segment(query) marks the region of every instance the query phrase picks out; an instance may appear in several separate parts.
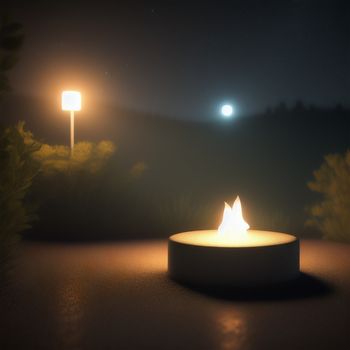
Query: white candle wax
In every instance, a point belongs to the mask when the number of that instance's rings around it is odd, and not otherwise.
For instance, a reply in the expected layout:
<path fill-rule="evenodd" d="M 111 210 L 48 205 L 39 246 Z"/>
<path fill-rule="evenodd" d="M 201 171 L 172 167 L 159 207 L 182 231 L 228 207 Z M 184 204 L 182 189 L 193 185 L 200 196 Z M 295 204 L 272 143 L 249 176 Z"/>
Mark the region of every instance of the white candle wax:
<path fill-rule="evenodd" d="M 244 237 L 234 238 L 236 237 L 228 238 L 219 235 L 217 230 L 200 230 L 198 231 L 190 231 L 176 234 L 170 237 L 170 239 L 181 243 L 201 246 L 224 247 L 252 247 L 276 245 L 291 242 L 295 240 L 294 236 L 288 234 L 277 232 L 253 230 L 248 230 Z"/>

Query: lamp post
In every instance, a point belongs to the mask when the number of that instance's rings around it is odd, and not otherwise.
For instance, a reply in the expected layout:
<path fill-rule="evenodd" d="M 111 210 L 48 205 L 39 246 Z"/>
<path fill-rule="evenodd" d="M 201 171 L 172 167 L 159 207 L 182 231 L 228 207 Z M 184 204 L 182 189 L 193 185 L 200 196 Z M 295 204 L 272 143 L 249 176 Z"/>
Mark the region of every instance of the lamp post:
<path fill-rule="evenodd" d="M 70 111 L 70 141 L 71 153 L 73 152 L 74 146 L 74 112 L 76 111 L 80 111 L 81 109 L 81 96 L 80 92 L 76 91 L 63 91 L 62 94 L 62 110 L 65 111 Z"/>

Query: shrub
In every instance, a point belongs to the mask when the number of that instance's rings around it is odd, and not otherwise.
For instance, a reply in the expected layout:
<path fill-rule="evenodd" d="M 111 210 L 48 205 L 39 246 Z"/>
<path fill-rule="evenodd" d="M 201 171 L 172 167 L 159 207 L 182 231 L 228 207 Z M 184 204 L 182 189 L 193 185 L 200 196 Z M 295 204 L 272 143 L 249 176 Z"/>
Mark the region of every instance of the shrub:
<path fill-rule="evenodd" d="M 33 155 L 36 160 L 40 162 L 42 169 L 43 175 L 51 175 L 59 173 L 69 173 L 76 172 L 80 170 L 83 170 L 93 174 L 98 172 L 115 151 L 115 145 L 110 141 L 105 140 L 98 143 L 86 142 L 80 142 L 75 145 L 72 155 L 69 147 L 61 145 L 55 145 L 53 146 L 46 144 L 41 145 L 40 149 L 36 151 Z"/>
<path fill-rule="evenodd" d="M 339 241 L 350 242 L 350 153 L 348 150 L 344 155 L 338 154 L 333 154 L 325 156 L 324 162 L 319 169 L 314 172 L 314 180 L 308 183 L 308 187 L 313 191 L 322 194 L 322 200 L 318 203 L 314 204 L 309 210 L 310 218 L 306 224 L 319 228 L 325 238 Z"/>
<path fill-rule="evenodd" d="M 18 235 L 29 226 L 34 217 L 33 209 L 26 202 L 26 198 L 35 177 L 39 172 L 39 163 L 33 159 L 32 155 L 39 150 L 40 145 L 34 141 L 31 133 L 24 130 L 24 122 L 20 122 L 16 126 L 3 129 L 0 134 L 0 265 L 1 273 L 5 272 L 14 247 L 19 237 Z"/>
<path fill-rule="evenodd" d="M 148 168 L 147 163 L 140 161 L 123 167 L 118 157 L 114 143 L 105 140 L 97 143 L 81 142 L 76 144 L 72 156 L 69 147 L 60 145 L 52 146 L 43 144 L 40 149 L 34 153 L 34 158 L 40 162 L 42 171 L 33 189 L 33 200 L 39 204 L 39 220 L 28 234 L 28 238 L 55 240 L 90 240 L 94 239 L 130 237 L 133 232 L 144 226 L 140 222 L 148 219 L 147 215 L 143 210 L 142 204 L 139 199 L 141 195 L 139 191 L 142 186 L 142 176 Z M 139 220 L 134 220 L 136 215 Z"/>

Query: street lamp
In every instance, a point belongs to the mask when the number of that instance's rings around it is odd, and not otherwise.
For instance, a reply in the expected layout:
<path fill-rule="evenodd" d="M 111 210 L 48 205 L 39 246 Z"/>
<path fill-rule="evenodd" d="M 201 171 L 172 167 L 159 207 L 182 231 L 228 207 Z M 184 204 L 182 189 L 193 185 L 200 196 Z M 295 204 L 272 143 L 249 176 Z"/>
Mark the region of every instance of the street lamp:
<path fill-rule="evenodd" d="M 81 109 L 81 96 L 80 92 L 76 91 L 63 91 L 62 94 L 62 110 L 65 111 L 70 111 L 70 142 L 71 152 L 73 152 L 74 146 L 74 112 L 76 111 L 80 111 Z"/>

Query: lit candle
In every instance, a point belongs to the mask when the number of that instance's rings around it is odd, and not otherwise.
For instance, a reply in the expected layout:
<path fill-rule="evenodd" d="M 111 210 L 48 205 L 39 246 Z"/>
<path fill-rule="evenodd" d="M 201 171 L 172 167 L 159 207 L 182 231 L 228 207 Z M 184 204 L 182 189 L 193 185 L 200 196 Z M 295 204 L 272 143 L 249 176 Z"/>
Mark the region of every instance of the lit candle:
<path fill-rule="evenodd" d="M 195 285 L 208 285 L 237 286 L 241 287 L 271 285 L 291 280 L 299 276 L 299 240 L 294 236 L 285 233 L 253 230 L 248 230 L 249 226 L 243 218 L 241 204 L 238 196 L 231 208 L 226 202 L 222 222 L 217 230 L 205 230 L 185 232 L 173 235 L 169 238 L 168 255 L 168 270 L 171 278 L 178 281 Z"/>

